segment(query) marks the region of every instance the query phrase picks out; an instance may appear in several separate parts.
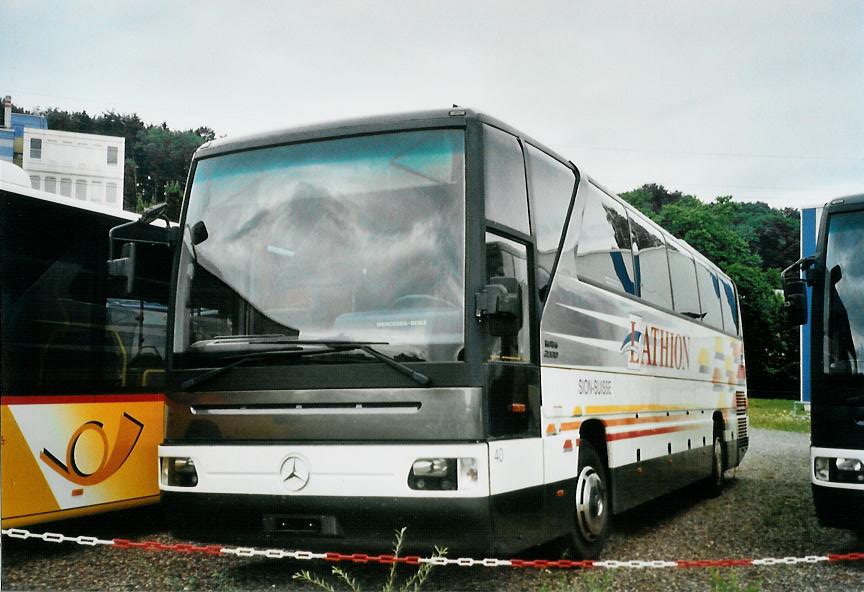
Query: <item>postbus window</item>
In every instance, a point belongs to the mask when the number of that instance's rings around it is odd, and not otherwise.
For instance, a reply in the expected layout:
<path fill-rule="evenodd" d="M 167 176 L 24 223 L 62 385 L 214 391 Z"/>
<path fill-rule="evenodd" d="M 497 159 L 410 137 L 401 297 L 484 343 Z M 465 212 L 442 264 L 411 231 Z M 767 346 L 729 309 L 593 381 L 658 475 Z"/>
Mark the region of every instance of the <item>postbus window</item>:
<path fill-rule="evenodd" d="M 734 288 L 730 282 L 724 278 L 719 278 L 721 293 L 721 307 L 724 326 L 727 332 L 738 334 L 739 323 L 737 306 Z"/>
<path fill-rule="evenodd" d="M 586 202 L 576 256 L 577 272 L 580 278 L 589 280 L 611 289 L 635 295 L 636 289 L 634 280 L 630 230 L 625 208 L 616 201 L 589 183 L 586 190 Z"/>
<path fill-rule="evenodd" d="M 711 271 L 701 263 L 697 263 L 697 275 L 703 315 L 703 322 L 717 329 L 723 329 L 721 306 L 720 300 L 721 294 L 721 290 L 719 278 L 715 272 Z"/>
<path fill-rule="evenodd" d="M 575 183 L 575 176 L 572 169 L 533 146 L 526 145 L 527 166 L 530 192 L 534 207 L 533 213 L 538 255 L 537 283 L 541 296 L 545 295 L 551 274 Z"/>
<path fill-rule="evenodd" d="M 507 226 L 526 234 L 530 234 L 527 194 L 524 162 L 521 148 L 518 141 L 514 136 L 489 126 L 484 126 L 484 174 L 486 218 L 490 221 Z"/>
<path fill-rule="evenodd" d="M 522 325 L 517 336 L 513 337 L 496 337 L 492 338 L 488 361 L 513 362 L 530 362 L 530 349 L 529 282 L 527 249 L 524 245 L 494 234 L 486 232 L 486 258 L 487 282 L 495 277 L 515 277 L 518 282 L 522 298 Z"/>
<path fill-rule="evenodd" d="M 673 288 L 675 311 L 694 319 L 700 318 L 701 314 L 698 291 L 695 264 L 692 258 L 676 245 L 674 241 L 667 239 L 667 250 Z"/>
<path fill-rule="evenodd" d="M 630 224 L 635 255 L 634 264 L 635 277 L 639 287 L 639 294 L 647 302 L 667 308 L 672 309 L 672 298 L 668 263 L 664 238 L 661 233 L 653 228 L 647 223 L 631 215 Z"/>

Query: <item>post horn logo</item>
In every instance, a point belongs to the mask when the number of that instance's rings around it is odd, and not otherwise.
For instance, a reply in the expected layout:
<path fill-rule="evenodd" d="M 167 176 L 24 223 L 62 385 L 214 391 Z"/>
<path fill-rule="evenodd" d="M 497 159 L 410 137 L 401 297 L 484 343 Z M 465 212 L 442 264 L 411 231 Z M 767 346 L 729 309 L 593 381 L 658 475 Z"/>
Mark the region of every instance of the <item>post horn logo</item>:
<path fill-rule="evenodd" d="M 116 441 L 109 455 L 109 444 L 101 422 L 97 421 L 89 421 L 80 426 L 73 434 L 69 441 L 66 452 L 65 464 L 45 448 L 40 454 L 40 459 L 63 477 L 76 484 L 84 486 L 95 485 L 104 481 L 120 469 L 132 452 L 144 428 L 144 424 L 125 412 L 121 419 Z M 75 449 L 82 435 L 89 431 L 95 432 L 101 439 L 102 445 L 102 459 L 97 469 L 91 473 L 86 473 L 77 466 L 75 456 Z"/>

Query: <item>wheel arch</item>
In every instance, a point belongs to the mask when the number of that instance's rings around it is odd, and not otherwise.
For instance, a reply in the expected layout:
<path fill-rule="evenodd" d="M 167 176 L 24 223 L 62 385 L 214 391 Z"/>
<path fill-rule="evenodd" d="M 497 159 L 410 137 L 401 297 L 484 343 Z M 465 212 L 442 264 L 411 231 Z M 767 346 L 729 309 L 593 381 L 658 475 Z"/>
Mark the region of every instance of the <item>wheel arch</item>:
<path fill-rule="evenodd" d="M 606 427 L 602 420 L 594 418 L 586 421 L 580 426 L 579 435 L 579 440 L 580 450 L 582 444 L 586 442 L 590 444 L 601 458 L 606 476 L 606 480 L 610 495 L 610 500 L 614 499 L 614 485 L 610 468 L 606 437 Z"/>

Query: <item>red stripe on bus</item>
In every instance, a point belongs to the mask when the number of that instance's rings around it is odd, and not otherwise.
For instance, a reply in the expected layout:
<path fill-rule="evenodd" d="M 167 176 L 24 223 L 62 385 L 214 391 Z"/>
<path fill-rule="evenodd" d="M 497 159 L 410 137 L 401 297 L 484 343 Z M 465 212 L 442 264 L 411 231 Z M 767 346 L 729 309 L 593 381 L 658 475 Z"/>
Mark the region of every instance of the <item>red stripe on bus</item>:
<path fill-rule="evenodd" d="M 73 395 L 58 395 L 54 396 L 48 395 L 32 396 L 10 395 L 0 397 L 0 405 L 27 405 L 105 403 L 161 402 L 165 400 L 164 393 L 142 393 L 140 394 L 117 394 L 95 395 L 91 394 Z"/>
<path fill-rule="evenodd" d="M 644 430 L 640 430 L 611 434 L 607 434 L 606 440 L 610 441 L 635 438 L 645 436 L 655 435 L 692 429 L 692 426 L 675 426 L 673 427 L 660 428 Z"/>

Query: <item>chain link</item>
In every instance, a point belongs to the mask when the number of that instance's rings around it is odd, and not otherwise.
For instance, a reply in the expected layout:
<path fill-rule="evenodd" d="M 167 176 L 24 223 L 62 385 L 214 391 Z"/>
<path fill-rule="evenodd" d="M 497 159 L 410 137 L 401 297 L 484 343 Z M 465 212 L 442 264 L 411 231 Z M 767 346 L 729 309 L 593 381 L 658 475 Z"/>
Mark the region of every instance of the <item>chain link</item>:
<path fill-rule="evenodd" d="M 855 561 L 864 560 L 864 552 L 777 558 L 702 560 L 631 560 L 627 561 L 609 560 L 600 561 L 582 560 L 536 560 L 459 557 L 461 558 L 407 556 L 401 557 L 387 554 L 371 555 L 362 553 L 344 554 L 335 552 L 319 553 L 308 551 L 291 551 L 279 549 L 258 549 L 250 547 L 223 547 L 219 545 L 198 546 L 187 543 L 166 544 L 154 541 L 137 542 L 124 539 L 105 540 L 90 536 L 69 537 L 58 533 L 33 533 L 23 528 L 2 529 L 2 535 L 15 539 L 36 539 L 53 543 L 69 542 L 87 546 L 105 545 L 125 549 L 137 549 L 153 551 L 168 551 L 191 554 L 228 555 L 247 558 L 260 557 L 271 559 L 322 560 L 333 562 L 347 561 L 360 564 L 375 563 L 390 565 L 397 563 L 416 565 L 475 567 L 502 567 L 547 569 L 554 568 L 561 569 L 584 568 L 629 569 L 692 568 L 760 566 L 811 564 L 824 562 Z"/>
<path fill-rule="evenodd" d="M 70 537 L 55 533 L 44 533 L 40 534 L 31 532 L 23 529 L 11 528 L 9 529 L 2 529 L 2 535 L 17 539 L 38 539 L 47 542 L 59 543 L 66 542 L 71 542 L 86 546 L 107 545 L 114 545 L 114 540 L 104 540 L 89 536 Z"/>

